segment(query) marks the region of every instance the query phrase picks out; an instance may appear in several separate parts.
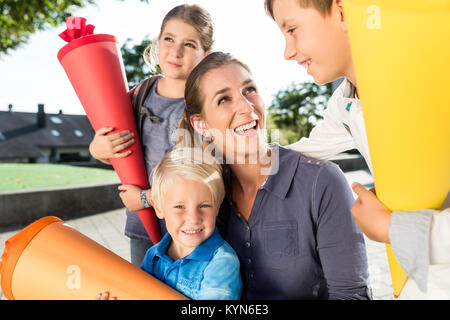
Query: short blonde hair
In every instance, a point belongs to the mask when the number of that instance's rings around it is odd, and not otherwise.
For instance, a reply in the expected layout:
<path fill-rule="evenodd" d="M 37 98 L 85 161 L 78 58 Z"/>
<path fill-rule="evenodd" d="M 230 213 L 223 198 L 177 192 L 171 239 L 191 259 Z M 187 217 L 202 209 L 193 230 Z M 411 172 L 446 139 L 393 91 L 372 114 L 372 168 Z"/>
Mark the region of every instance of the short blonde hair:
<path fill-rule="evenodd" d="M 188 179 L 202 182 L 206 184 L 210 191 L 212 196 L 212 201 L 214 205 L 220 205 L 225 196 L 225 189 L 222 177 L 222 169 L 214 157 L 205 153 L 201 149 L 187 148 L 176 148 L 166 154 L 154 169 L 151 182 L 151 196 L 156 205 L 160 207 L 163 199 L 173 181 L 173 176 L 182 176 Z"/>

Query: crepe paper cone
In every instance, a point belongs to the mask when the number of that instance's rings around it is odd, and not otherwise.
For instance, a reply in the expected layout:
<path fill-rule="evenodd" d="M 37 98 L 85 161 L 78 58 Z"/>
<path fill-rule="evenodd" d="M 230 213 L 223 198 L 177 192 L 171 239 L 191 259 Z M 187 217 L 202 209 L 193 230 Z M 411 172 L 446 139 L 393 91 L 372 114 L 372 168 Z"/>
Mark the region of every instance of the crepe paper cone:
<path fill-rule="evenodd" d="M 7 240 L 0 265 L 1 284 L 2 290 L 7 299 L 30 300 L 62 300 L 73 299 L 94 300 L 97 294 L 106 291 L 110 292 L 110 296 L 115 296 L 119 299 L 126 300 L 144 299 L 153 300 L 173 300 L 188 299 L 185 296 L 77 231 L 58 218 L 49 216 L 40 219 L 31 224 Z"/>
<path fill-rule="evenodd" d="M 130 98 L 128 94 L 128 87 L 122 59 L 116 38 L 112 35 L 102 34 L 83 34 L 93 30 L 93 26 L 90 28 L 84 27 L 86 21 L 76 22 L 78 18 L 70 17 L 73 19 L 66 21 L 69 30 L 72 26 L 78 27 L 84 30 L 83 32 L 67 32 L 63 38 L 72 40 L 58 52 L 58 58 L 66 73 L 81 103 L 92 126 L 95 131 L 105 127 L 115 128 L 110 134 L 126 130 L 132 131 L 137 138 L 138 134 Z M 141 146 L 140 139 L 135 139 L 134 144 L 122 152 L 132 150 L 132 154 L 122 159 L 109 159 L 122 183 L 136 185 L 143 189 L 149 189 L 148 178 Z M 156 216 L 152 208 L 136 211 L 152 241 L 155 245 L 161 238 Z M 81 37 L 71 39 L 77 36 Z"/>
<path fill-rule="evenodd" d="M 414 0 L 402 1 L 380 0 L 344 0 L 344 12 L 349 34 L 350 43 L 357 81 L 358 92 L 361 99 L 373 169 L 374 179 L 378 198 L 391 210 L 439 209 L 450 189 L 450 94 L 450 2 L 446 0 Z M 388 245 L 388 254 L 395 297 L 399 295 L 407 277 Z"/>

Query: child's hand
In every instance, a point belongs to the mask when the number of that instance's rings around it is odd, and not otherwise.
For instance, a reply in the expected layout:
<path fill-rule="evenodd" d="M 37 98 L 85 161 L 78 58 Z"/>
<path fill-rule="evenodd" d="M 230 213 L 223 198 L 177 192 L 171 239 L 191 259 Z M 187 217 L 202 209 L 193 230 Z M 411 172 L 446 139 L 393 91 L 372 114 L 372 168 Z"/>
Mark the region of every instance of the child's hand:
<path fill-rule="evenodd" d="M 390 219 L 391 211 L 382 203 L 377 199 L 375 190 L 368 190 L 360 184 L 355 182 L 352 186 L 353 191 L 359 196 L 352 207 L 351 211 L 356 222 L 360 229 L 369 239 L 380 242 L 390 243 L 389 235 Z"/>
<path fill-rule="evenodd" d="M 133 211 L 144 209 L 144 207 L 140 198 L 140 193 L 142 189 L 134 185 L 122 185 L 117 188 L 122 191 L 119 195 L 123 203 L 128 210 Z"/>
<path fill-rule="evenodd" d="M 122 151 L 130 146 L 135 142 L 133 138 L 134 134 L 127 130 L 119 132 L 114 134 L 106 135 L 114 129 L 112 128 L 100 128 L 95 134 L 94 138 L 91 143 L 89 147 L 90 152 L 93 157 L 105 163 L 110 164 L 109 158 L 122 158 L 128 156 L 133 151 L 120 152 Z"/>
<path fill-rule="evenodd" d="M 97 300 L 117 300 L 117 297 L 114 296 L 110 298 L 110 293 L 108 292 L 105 292 L 97 294 L 96 299 Z"/>

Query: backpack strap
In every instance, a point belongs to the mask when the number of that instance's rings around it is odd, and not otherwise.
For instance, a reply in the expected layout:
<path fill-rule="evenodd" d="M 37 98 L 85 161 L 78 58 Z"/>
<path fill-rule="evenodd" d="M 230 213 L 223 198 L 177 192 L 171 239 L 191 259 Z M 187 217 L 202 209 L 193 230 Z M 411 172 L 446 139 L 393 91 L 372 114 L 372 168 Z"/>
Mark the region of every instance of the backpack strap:
<path fill-rule="evenodd" d="M 142 81 L 139 84 L 129 91 L 129 94 L 131 101 L 136 121 L 137 121 L 139 132 L 141 132 L 142 120 L 142 116 L 146 116 L 153 122 L 160 122 L 160 119 L 158 117 L 151 115 L 150 111 L 144 106 L 144 102 L 152 86 L 156 80 L 163 76 L 157 75 L 158 76 L 153 76 Z"/>

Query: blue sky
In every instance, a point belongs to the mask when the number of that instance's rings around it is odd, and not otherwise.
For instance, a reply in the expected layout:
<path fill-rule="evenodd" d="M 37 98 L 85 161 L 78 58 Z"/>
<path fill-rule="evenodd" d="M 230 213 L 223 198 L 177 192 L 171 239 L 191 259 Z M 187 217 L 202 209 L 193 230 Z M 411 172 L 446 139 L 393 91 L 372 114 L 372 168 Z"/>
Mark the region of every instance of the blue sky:
<path fill-rule="evenodd" d="M 88 23 L 96 25 L 95 33 L 115 34 L 121 44 L 129 37 L 137 44 L 148 34 L 151 38 L 157 37 L 163 16 L 173 7 L 182 3 L 197 3 L 209 11 L 215 23 L 215 50 L 230 52 L 249 65 L 266 104 L 270 104 L 272 97 L 278 90 L 292 82 L 312 81 L 303 68 L 293 61 L 287 61 L 283 59 L 284 40 L 274 21 L 267 16 L 264 10 L 264 0 L 207 0 L 187 1 L 165 0 L 150 0 L 148 4 L 135 0 L 98 0 L 97 4 L 73 11 L 75 16 L 87 17 Z M 43 103 L 47 113 L 57 113 L 60 109 L 67 114 L 85 114 L 56 56 L 59 49 L 66 44 L 57 34 L 65 30 L 64 24 L 32 35 L 27 44 L 5 56 L 0 57 L 0 110 L 8 110 L 8 104 L 13 104 L 13 111 L 36 112 L 38 103 Z"/>

